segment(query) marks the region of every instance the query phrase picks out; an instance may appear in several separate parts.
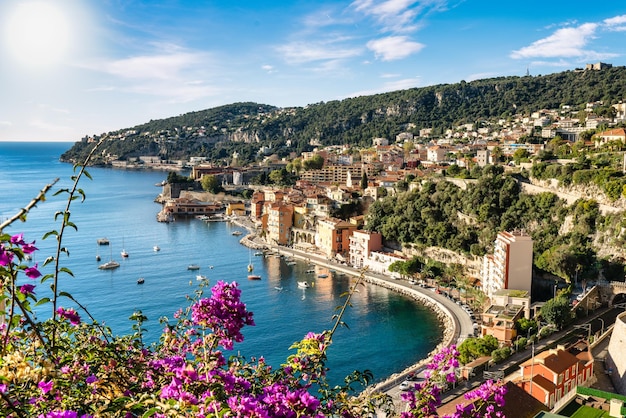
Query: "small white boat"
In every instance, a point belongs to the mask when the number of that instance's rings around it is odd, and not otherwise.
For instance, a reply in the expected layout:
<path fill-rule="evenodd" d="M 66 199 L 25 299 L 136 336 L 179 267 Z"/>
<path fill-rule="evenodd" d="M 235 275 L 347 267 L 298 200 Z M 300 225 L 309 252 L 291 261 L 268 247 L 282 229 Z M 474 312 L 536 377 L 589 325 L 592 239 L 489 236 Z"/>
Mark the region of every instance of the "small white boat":
<path fill-rule="evenodd" d="M 121 256 L 124 258 L 130 257 L 129 256 L 128 252 L 125 252 L 127 251 L 123 249 L 121 252 Z"/>
<path fill-rule="evenodd" d="M 254 256 L 263 256 L 264 254 L 263 252 L 259 251 L 257 252 L 256 253 L 255 251 Z"/>
<path fill-rule="evenodd" d="M 101 239 L 97 239 L 97 244 L 100 245 L 109 245 L 110 243 L 110 241 L 106 238 L 99 238 Z"/>
<path fill-rule="evenodd" d="M 196 277 L 196 280 L 201 281 L 208 280 L 208 278 L 206 276 L 198 274 Z"/>
<path fill-rule="evenodd" d="M 145 282 L 144 278 L 140 278 L 137 280 L 137 284 L 143 284 Z"/>
<path fill-rule="evenodd" d="M 200 268 L 200 266 L 196 264 L 190 264 L 192 265 L 188 265 L 187 269 L 190 270 L 199 270 Z"/>
<path fill-rule="evenodd" d="M 154 245 L 153 247 L 153 251 L 157 252 L 160 251 L 160 247 L 158 245 Z"/>
<path fill-rule="evenodd" d="M 299 288 L 301 288 L 305 289 L 310 287 L 309 283 L 305 281 L 301 281 L 297 282 Z"/>
<path fill-rule="evenodd" d="M 275 286 L 274 289 L 278 291 L 282 291 L 283 289 L 283 287 L 281 286 Z"/>
<path fill-rule="evenodd" d="M 120 267 L 120 264 L 117 262 L 113 260 L 111 260 L 101 265 L 97 268 L 104 270 L 113 269 Z"/>
<path fill-rule="evenodd" d="M 310 269 L 305 272 L 309 274 L 315 273 L 315 270 L 314 269 Z"/>
<path fill-rule="evenodd" d="M 237 230 L 238 231 L 233 231 L 232 234 L 234 236 L 239 236 L 243 234 L 241 231 Z"/>
<path fill-rule="evenodd" d="M 320 274 L 316 277 L 321 278 L 326 278 L 329 276 L 326 274 Z"/>

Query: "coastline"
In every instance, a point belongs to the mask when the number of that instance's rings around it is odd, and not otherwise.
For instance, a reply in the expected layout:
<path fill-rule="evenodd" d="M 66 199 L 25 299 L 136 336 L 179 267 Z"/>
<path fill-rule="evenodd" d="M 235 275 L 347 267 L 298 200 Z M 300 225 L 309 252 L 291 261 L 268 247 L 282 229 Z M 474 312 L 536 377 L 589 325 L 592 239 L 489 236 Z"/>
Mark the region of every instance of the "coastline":
<path fill-rule="evenodd" d="M 327 260 L 323 255 L 304 252 L 287 247 L 270 244 L 256 234 L 255 224 L 247 217 L 234 217 L 228 220 L 247 230 L 248 234 L 241 238 L 240 244 L 249 248 L 258 250 L 267 249 L 337 271 L 355 277 L 362 275 L 365 282 L 384 287 L 393 291 L 412 298 L 432 311 L 437 317 L 443 330 L 442 341 L 429 353 L 427 357 L 399 372 L 393 374 L 382 381 L 377 383 L 366 389 L 367 392 L 384 392 L 397 385 L 411 373 L 417 373 L 431 361 L 433 355 L 442 348 L 459 341 L 463 334 L 463 327 L 459 317 L 452 311 L 451 307 L 445 305 L 443 295 L 439 298 L 432 292 L 419 288 L 415 288 L 407 282 L 395 279 L 365 270 L 360 270 L 341 264 Z"/>

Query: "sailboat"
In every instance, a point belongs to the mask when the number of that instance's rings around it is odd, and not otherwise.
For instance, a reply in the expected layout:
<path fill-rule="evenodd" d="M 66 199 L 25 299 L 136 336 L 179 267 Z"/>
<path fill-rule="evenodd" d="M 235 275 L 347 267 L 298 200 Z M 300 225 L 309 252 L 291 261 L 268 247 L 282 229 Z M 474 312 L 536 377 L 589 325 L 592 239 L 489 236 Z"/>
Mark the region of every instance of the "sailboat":
<path fill-rule="evenodd" d="M 104 263 L 100 265 L 99 266 L 98 268 L 103 270 L 114 269 L 120 267 L 120 264 L 112 259 L 112 248 L 111 251 L 111 257 L 110 261 Z"/>
<path fill-rule="evenodd" d="M 124 258 L 127 258 L 129 255 L 124 248 L 124 237 L 123 240 L 123 248 L 121 252 L 121 256 Z"/>
<path fill-rule="evenodd" d="M 248 271 L 248 272 L 252 272 L 254 268 L 254 267 L 251 261 L 251 250 L 249 250 L 249 263 L 247 267 Z"/>

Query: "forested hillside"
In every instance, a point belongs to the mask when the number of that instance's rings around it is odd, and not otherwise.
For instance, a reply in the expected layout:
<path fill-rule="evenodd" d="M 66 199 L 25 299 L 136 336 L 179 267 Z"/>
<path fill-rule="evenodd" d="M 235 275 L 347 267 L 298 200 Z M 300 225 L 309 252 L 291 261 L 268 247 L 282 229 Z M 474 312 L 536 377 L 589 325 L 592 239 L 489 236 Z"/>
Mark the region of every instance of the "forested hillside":
<path fill-rule="evenodd" d="M 626 67 L 615 67 L 599 71 L 570 71 L 542 76 L 504 77 L 410 89 L 374 95 L 313 104 L 302 108 L 279 109 L 273 106 L 253 103 L 237 103 L 150 122 L 108 133 L 109 138 L 118 138 L 107 145 L 107 151 L 123 159 L 139 155 L 158 154 L 165 158 L 177 159 L 189 156 L 204 156 L 216 160 L 229 156 L 235 151 L 240 154 L 242 162 L 254 161 L 261 145 L 272 145 L 272 151 L 283 157 L 292 151 L 300 152 L 311 148 L 311 140 L 323 145 L 336 144 L 371 145 L 372 138 L 381 137 L 392 139 L 400 132 L 417 132 L 423 128 L 432 128 L 435 136 L 446 129 L 462 123 L 471 123 L 510 117 L 516 114 L 529 114 L 533 111 L 569 105 L 576 110 L 588 102 L 602 101 L 607 109 L 618 100 L 622 100 L 626 87 Z M 63 156 L 64 160 L 76 161 L 84 157 L 87 147 L 79 142 Z"/>

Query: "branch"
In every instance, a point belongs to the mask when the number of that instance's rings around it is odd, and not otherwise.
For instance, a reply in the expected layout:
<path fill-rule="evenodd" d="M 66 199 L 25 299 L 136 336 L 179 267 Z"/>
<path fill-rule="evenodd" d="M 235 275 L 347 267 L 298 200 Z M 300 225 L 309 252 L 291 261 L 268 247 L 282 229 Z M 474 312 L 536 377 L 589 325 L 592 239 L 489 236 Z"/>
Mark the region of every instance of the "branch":
<path fill-rule="evenodd" d="M 55 178 L 52 183 L 46 185 L 39 193 L 26 207 L 21 209 L 19 212 L 8 219 L 4 222 L 0 224 L 0 232 L 2 232 L 4 228 L 10 225 L 18 220 L 23 220 L 27 213 L 33 208 L 40 202 L 45 201 L 45 194 L 58 182 L 59 178 Z"/>

